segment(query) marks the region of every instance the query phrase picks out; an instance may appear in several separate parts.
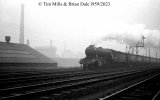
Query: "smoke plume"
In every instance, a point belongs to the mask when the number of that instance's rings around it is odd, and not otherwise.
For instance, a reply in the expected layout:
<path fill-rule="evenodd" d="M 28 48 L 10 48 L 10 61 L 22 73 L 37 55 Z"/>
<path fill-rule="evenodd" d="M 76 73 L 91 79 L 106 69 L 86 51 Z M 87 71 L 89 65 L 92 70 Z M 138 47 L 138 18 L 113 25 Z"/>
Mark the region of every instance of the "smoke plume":
<path fill-rule="evenodd" d="M 155 30 L 145 29 L 145 25 L 141 24 L 143 25 L 139 25 L 137 24 L 132 26 L 131 26 L 125 30 L 117 32 L 112 32 L 109 34 L 103 37 L 102 36 L 101 42 L 104 41 L 110 41 L 114 40 L 122 44 L 132 45 L 140 41 L 141 37 L 143 36 L 145 37 L 144 42 L 145 47 L 150 48 L 158 48 L 156 49 L 160 48 L 160 30 Z"/>

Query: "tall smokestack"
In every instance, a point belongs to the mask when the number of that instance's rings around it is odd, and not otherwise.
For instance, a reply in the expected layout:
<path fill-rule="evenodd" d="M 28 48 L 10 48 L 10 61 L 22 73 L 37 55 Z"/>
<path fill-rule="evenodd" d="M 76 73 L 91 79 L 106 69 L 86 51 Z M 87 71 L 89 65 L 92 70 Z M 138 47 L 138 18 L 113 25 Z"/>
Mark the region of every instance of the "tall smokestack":
<path fill-rule="evenodd" d="M 27 44 L 29 47 L 30 43 L 29 40 L 27 40 Z"/>
<path fill-rule="evenodd" d="M 50 40 L 50 47 L 52 47 L 52 40 Z"/>
<path fill-rule="evenodd" d="M 24 4 L 21 4 L 21 13 L 20 26 L 20 33 L 19 42 L 20 44 L 24 44 Z"/>

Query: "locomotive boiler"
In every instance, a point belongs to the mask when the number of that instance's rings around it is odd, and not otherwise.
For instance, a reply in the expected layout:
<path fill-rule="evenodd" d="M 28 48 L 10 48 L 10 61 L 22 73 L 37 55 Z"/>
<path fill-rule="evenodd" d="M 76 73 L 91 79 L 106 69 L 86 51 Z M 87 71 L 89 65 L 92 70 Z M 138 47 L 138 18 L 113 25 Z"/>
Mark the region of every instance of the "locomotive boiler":
<path fill-rule="evenodd" d="M 144 56 L 131 54 L 118 51 L 110 49 L 105 49 L 101 47 L 95 47 L 95 45 L 90 45 L 85 49 L 85 53 L 86 57 L 82 59 L 81 58 L 79 62 L 84 69 L 95 68 L 100 67 L 104 68 L 105 67 L 110 67 L 118 65 L 135 65 L 140 64 L 138 65 L 147 64 L 156 64 L 160 63 L 160 59 L 153 58 Z"/>

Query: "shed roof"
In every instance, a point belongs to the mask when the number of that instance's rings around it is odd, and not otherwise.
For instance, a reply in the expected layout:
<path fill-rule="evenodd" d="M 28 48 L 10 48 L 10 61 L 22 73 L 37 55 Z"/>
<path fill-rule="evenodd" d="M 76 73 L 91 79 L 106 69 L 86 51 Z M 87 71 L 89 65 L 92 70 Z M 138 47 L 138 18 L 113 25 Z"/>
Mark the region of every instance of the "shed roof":
<path fill-rule="evenodd" d="M 1 42 L 0 43 L 0 63 L 57 63 L 55 62 L 49 58 L 40 53 L 34 49 L 24 44 L 13 43 Z"/>

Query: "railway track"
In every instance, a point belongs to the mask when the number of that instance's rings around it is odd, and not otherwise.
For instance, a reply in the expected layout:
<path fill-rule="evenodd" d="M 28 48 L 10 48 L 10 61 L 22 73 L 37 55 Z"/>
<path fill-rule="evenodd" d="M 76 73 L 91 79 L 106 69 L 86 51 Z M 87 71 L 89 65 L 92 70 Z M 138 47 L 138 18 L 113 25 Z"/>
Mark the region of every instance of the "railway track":
<path fill-rule="evenodd" d="M 73 71 L 60 73 L 56 72 L 58 73 L 52 73 L 52 71 L 43 73 L 39 72 L 38 74 L 36 73 L 37 74 L 26 75 L 27 71 L 26 73 L 23 73 L 27 76 L 23 76 L 23 75 L 21 72 L 22 76 L 21 75 L 17 77 L 6 78 L 6 79 L 4 78 L 0 79 L 0 85 L 4 87 L 1 87 L 1 89 L 10 88 L 16 87 L 21 85 L 25 86 L 26 85 L 33 84 L 31 85 L 35 84 L 44 83 L 53 81 L 66 79 L 78 77 L 82 77 L 86 75 L 90 75 L 95 74 L 93 75 L 107 73 L 109 74 L 114 72 L 116 71 L 111 71 L 107 72 L 106 70 L 102 71 L 103 70 L 99 70 L 93 71 L 95 70 L 90 71 L 88 70 L 84 71 L 81 70 L 77 71 Z M 119 69 L 120 73 L 123 69 Z"/>
<path fill-rule="evenodd" d="M 33 69 L 35 70 L 29 69 L 31 70 L 27 69 L 29 70 L 22 69 L 24 70 L 20 69 L 14 70 L 16 69 L 12 70 L 8 70 L 4 69 L 6 70 L 0 69 L 0 78 L 1 76 L 0 82 L 4 80 L 8 81 L 7 80 L 8 78 L 8 80 L 12 79 L 24 77 L 34 76 L 43 75 L 41 74 L 45 75 L 48 74 L 46 75 L 51 74 L 59 74 L 70 73 L 74 72 L 73 73 L 78 71 L 79 73 L 80 71 L 82 72 L 85 70 L 79 69 L 63 69 L 59 70 L 61 69 L 49 70 L 45 69 L 47 70 L 37 70 Z M 118 70 L 124 70 L 124 68 L 118 68 Z M 115 69 L 109 69 L 109 71 L 115 71 Z M 127 69 L 126 67 L 125 69 Z M 129 68 L 128 70 L 130 70 Z"/>
<path fill-rule="evenodd" d="M 110 95 L 109 95 L 98 99 L 101 100 L 159 100 L 160 96 L 160 73 L 157 74 L 146 79 L 134 84 L 123 89 L 114 93 L 113 93 Z"/>
<path fill-rule="evenodd" d="M 101 85 L 102 86 L 108 82 L 113 80 L 122 78 L 135 75 L 141 74 L 145 72 L 145 73 L 147 72 L 148 73 L 156 69 L 150 70 L 143 70 L 145 69 L 137 71 L 134 70 L 126 72 L 127 71 L 116 73 L 110 74 L 104 73 L 98 74 L 94 75 L 96 74 L 88 75 L 90 76 L 85 75 L 82 77 L 77 77 L 70 79 L 65 79 L 63 80 L 50 82 L 37 84 L 25 86 L 21 86 L 12 88 L 2 89 L 0 91 L 0 98 L 1 100 L 8 99 L 12 99 L 14 100 L 28 98 L 36 98 L 40 96 L 45 97 L 47 97 L 45 96 L 54 92 L 54 94 L 52 94 L 52 97 L 50 96 L 46 96 L 48 97 L 59 99 L 58 98 L 69 96 L 66 98 L 72 97 L 71 95 L 74 93 L 82 93 L 79 91 L 89 91 L 85 93 L 90 93 L 92 89 L 96 87 L 99 88 L 100 84 L 99 86 L 99 82 Z"/>
<path fill-rule="evenodd" d="M 74 69 L 68 70 L 55 70 L 57 69 L 53 70 L 39 70 L 41 71 L 37 70 L 32 70 L 32 69 L 25 71 L 27 70 L 18 70 L 18 68 L 16 72 L 15 70 L 11 71 L 10 70 L 8 71 L 4 71 L 2 70 L 4 69 L 0 70 L 0 77 L 1 77 L 0 81 L 2 81 L 7 79 L 10 80 L 8 79 L 13 79 L 17 78 L 26 77 L 32 76 L 43 75 L 41 74 L 45 75 L 48 74 L 46 75 L 51 74 L 58 74 L 69 73 L 74 72 L 72 73 L 79 71 L 79 72 L 84 70 L 78 69 L 80 70 L 72 70 Z"/>
<path fill-rule="evenodd" d="M 0 85 L 4 87 L 0 89 L 2 89 L 14 87 L 18 86 L 23 85 L 23 86 L 31 84 L 33 85 L 34 84 L 44 83 L 56 81 L 67 79 L 71 78 L 80 77 L 81 77 L 94 74 L 95 75 L 100 73 L 99 71 L 95 72 L 96 71 L 79 71 L 75 72 L 71 72 L 65 73 L 53 74 L 49 73 L 51 74 L 39 75 L 24 77 L 13 78 L 5 79 L 1 79 L 0 84 Z M 101 73 L 105 73 L 105 71 L 102 72 L 101 70 Z"/>

